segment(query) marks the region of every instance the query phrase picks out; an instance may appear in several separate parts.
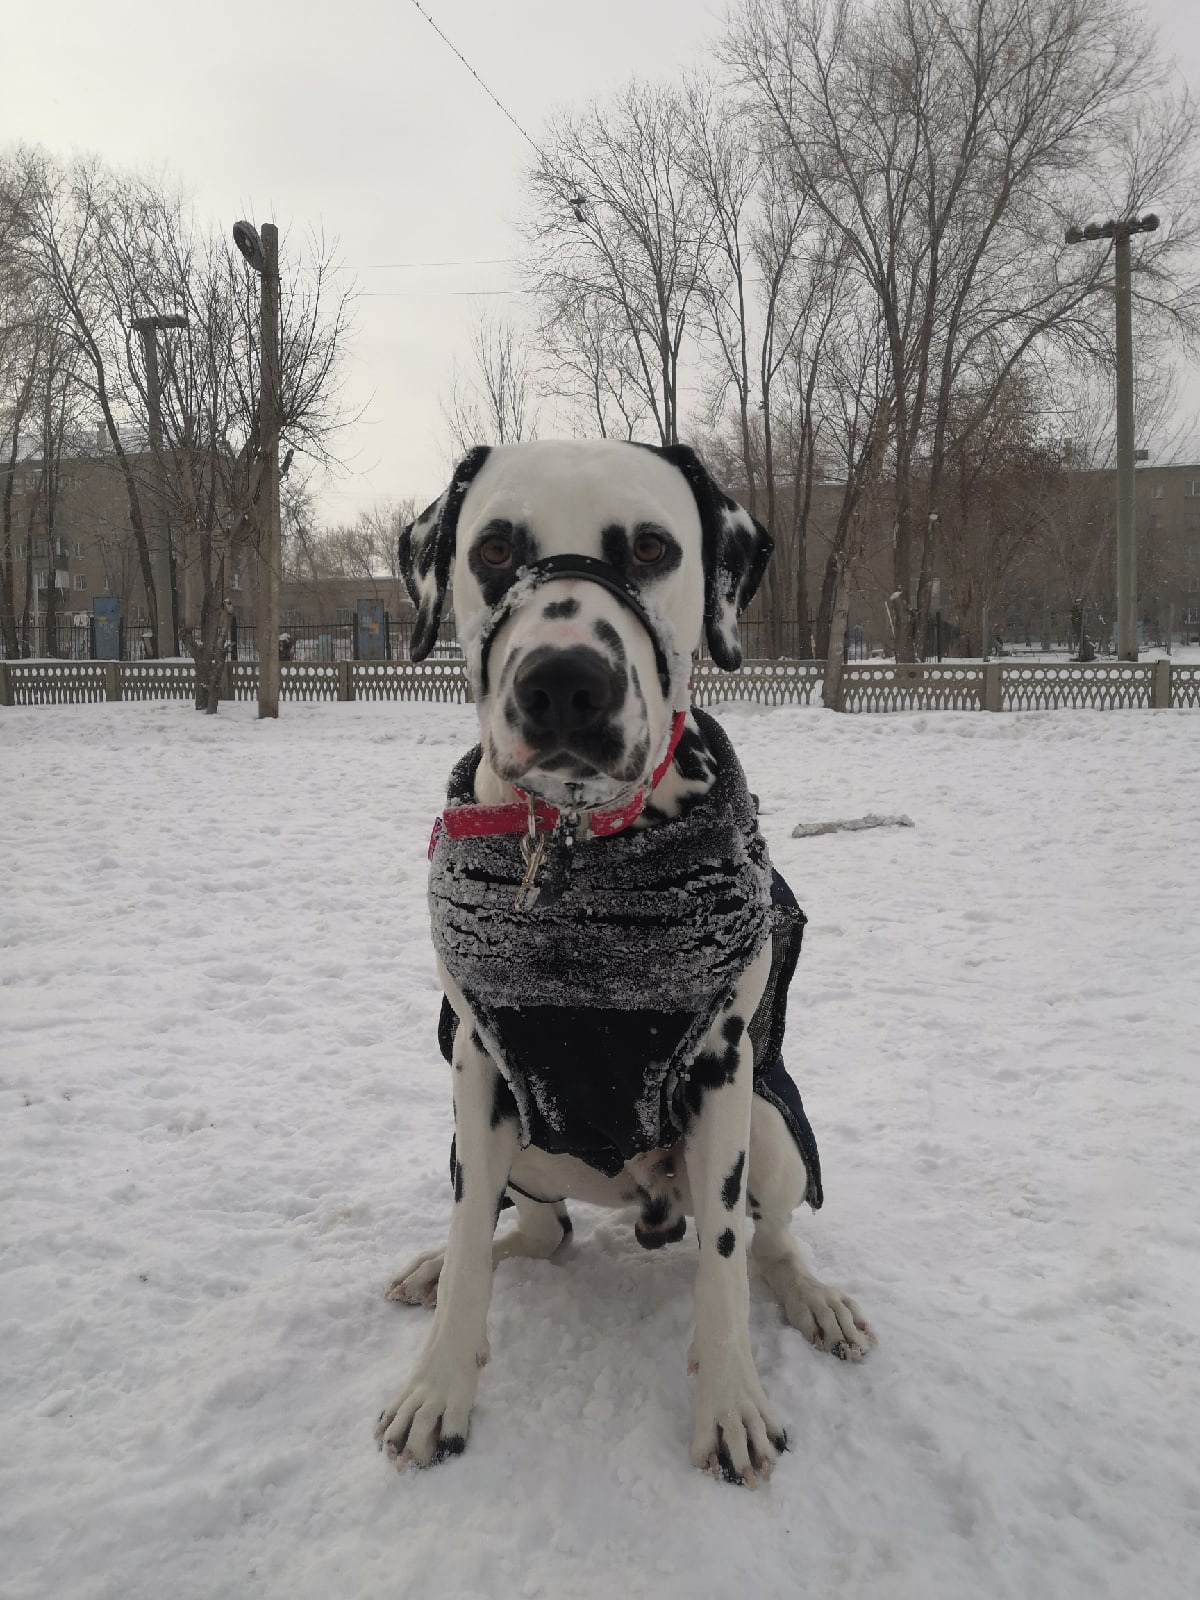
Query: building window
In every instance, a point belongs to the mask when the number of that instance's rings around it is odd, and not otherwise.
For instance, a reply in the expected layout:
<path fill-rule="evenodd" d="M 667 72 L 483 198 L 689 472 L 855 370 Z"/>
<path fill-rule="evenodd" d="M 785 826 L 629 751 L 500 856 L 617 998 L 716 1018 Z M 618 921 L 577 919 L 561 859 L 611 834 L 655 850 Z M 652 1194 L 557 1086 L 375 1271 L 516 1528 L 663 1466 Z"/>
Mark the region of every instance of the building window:
<path fill-rule="evenodd" d="M 348 625 L 353 621 L 353 616 L 351 608 L 344 606 L 337 606 L 335 612 L 335 619 L 337 624 L 342 625 Z"/>
<path fill-rule="evenodd" d="M 46 557 L 48 548 L 47 544 L 47 540 L 45 536 L 35 536 L 33 542 L 35 558 L 42 558 Z"/>
<path fill-rule="evenodd" d="M 87 582 L 85 574 L 74 574 L 74 589 L 78 591 L 86 591 L 87 587 Z"/>
<path fill-rule="evenodd" d="M 1194 479 L 1188 481 L 1186 486 L 1185 493 L 1190 497 L 1200 496 L 1200 479 Z"/>
<path fill-rule="evenodd" d="M 1164 494 L 1164 486 L 1160 483 L 1154 483 L 1151 490 L 1151 495 L 1153 499 L 1162 499 Z"/>
<path fill-rule="evenodd" d="M 75 554 L 76 558 L 81 560 L 84 559 L 85 551 L 83 541 L 76 541 L 75 548 Z"/>
<path fill-rule="evenodd" d="M 229 581 L 231 590 L 236 591 L 241 590 L 241 574 L 235 571 L 231 573 Z"/>

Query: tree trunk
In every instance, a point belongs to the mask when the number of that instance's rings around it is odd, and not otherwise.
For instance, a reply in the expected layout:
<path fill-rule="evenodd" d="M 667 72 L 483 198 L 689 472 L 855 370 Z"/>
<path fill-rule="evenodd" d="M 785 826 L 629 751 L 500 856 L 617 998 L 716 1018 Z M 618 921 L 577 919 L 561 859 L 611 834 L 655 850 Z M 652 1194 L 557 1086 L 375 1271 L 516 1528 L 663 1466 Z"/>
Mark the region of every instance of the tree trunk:
<path fill-rule="evenodd" d="M 227 598 L 216 604 L 211 590 L 205 597 L 202 609 L 201 636 L 198 641 L 194 635 L 187 640 L 187 647 L 196 667 L 195 709 L 209 715 L 217 715 L 222 679 L 226 662 L 234 608 Z"/>
<path fill-rule="evenodd" d="M 101 407 L 107 433 L 123 477 L 128 501 L 131 527 L 134 537 L 150 622 L 152 656 L 159 656 L 159 625 L 154 578 L 149 547 L 137 485 L 115 421 L 97 355 L 94 359 L 97 364 L 97 397 Z"/>
<path fill-rule="evenodd" d="M 826 559 L 816 620 L 815 653 L 814 659 L 825 660 L 829 659 L 832 631 L 834 605 L 837 597 L 837 579 L 840 550 L 836 543 L 831 549 Z"/>
<path fill-rule="evenodd" d="M 15 577 L 12 538 L 12 497 L 14 476 L 19 444 L 19 417 L 14 425 L 5 477 L 0 520 L 0 537 L 3 541 L 0 556 L 0 632 L 6 657 L 12 658 L 18 655 L 18 640 L 15 607 Z"/>
<path fill-rule="evenodd" d="M 835 562 L 834 595 L 831 612 L 830 631 L 822 693 L 823 705 L 836 711 L 840 706 L 845 660 L 845 640 L 849 612 L 850 586 L 847 555 L 843 553 Z"/>

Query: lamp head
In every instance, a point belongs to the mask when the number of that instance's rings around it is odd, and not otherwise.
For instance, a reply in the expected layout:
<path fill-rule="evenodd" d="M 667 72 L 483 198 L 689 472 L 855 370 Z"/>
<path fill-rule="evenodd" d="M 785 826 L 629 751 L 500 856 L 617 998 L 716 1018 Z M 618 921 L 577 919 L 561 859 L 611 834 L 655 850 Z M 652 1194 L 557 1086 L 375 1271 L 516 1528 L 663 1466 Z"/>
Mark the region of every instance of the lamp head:
<path fill-rule="evenodd" d="M 233 226 L 233 239 L 239 251 L 252 269 L 261 275 L 266 269 L 266 258 L 258 232 L 252 224 L 244 220 L 238 220 Z"/>

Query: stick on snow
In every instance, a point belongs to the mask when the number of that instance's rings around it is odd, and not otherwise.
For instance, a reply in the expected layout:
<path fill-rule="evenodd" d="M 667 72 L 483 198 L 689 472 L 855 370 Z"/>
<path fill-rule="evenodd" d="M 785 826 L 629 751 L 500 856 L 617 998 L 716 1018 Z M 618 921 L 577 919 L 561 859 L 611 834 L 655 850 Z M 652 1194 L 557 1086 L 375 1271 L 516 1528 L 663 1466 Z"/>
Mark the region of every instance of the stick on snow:
<path fill-rule="evenodd" d="M 905 814 L 885 815 L 872 813 L 859 818 L 845 819 L 822 822 L 797 824 L 792 831 L 792 837 L 800 838 L 839 832 L 850 832 L 882 827 L 914 827 L 912 819 Z"/>

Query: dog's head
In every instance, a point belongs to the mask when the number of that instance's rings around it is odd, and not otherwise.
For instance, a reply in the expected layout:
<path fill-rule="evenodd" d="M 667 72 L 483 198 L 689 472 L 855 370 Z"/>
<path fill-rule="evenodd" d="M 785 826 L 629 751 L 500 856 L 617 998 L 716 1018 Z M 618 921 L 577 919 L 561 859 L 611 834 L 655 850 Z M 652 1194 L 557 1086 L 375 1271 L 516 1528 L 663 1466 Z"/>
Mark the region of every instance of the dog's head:
<path fill-rule="evenodd" d="M 555 804 L 594 808 L 645 782 L 666 748 L 673 711 L 686 708 L 689 664 L 704 635 L 714 662 L 735 671 L 742 658 L 736 618 L 757 589 L 772 546 L 767 531 L 718 487 L 690 447 L 657 448 L 618 442 L 541 441 L 473 450 L 460 462 L 446 491 L 401 533 L 400 569 L 418 613 L 410 653 L 419 661 L 433 648 L 449 584 L 479 712 L 485 754 L 498 776 Z"/>

